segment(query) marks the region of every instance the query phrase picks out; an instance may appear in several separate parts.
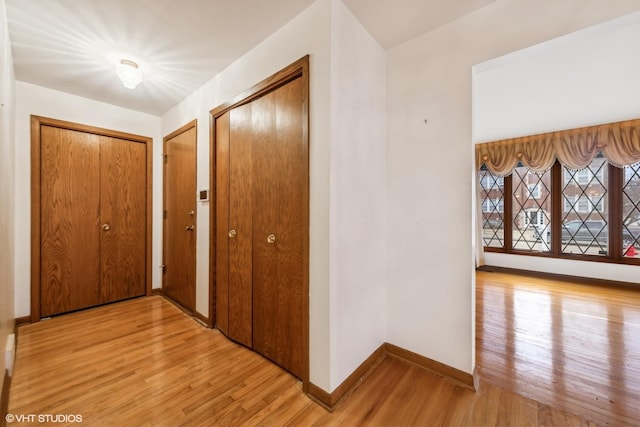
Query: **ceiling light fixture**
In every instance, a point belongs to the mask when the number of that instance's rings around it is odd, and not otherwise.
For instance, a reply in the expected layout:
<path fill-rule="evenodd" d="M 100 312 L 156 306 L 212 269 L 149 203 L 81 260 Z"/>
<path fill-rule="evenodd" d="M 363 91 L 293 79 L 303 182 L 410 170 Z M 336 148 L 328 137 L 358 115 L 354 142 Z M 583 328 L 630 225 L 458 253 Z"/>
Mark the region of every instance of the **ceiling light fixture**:
<path fill-rule="evenodd" d="M 125 87 L 129 89 L 134 89 L 142 80 L 142 73 L 138 66 L 138 64 L 130 60 L 122 59 L 116 67 L 116 73 L 119 78 L 122 82 Z"/>

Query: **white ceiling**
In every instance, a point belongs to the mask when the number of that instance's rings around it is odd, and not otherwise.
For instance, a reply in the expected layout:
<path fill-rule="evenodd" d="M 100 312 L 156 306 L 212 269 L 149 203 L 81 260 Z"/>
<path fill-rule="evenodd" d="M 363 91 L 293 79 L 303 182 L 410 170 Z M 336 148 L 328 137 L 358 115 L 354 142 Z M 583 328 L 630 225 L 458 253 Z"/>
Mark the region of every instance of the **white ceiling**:
<path fill-rule="evenodd" d="M 369 32 L 385 49 L 389 49 L 476 10 L 496 0 L 343 0 L 347 6 Z"/>
<path fill-rule="evenodd" d="M 6 0 L 8 22 L 16 76 L 18 80 L 155 115 L 162 115 L 226 67 L 310 5 L 314 0 L 25 0 Z M 390 48 L 489 3 L 493 0 L 344 0 L 347 6 L 383 47 Z M 115 77 L 115 64 L 125 56 L 137 62 L 145 75 L 144 81 L 134 90 L 125 89 Z"/>

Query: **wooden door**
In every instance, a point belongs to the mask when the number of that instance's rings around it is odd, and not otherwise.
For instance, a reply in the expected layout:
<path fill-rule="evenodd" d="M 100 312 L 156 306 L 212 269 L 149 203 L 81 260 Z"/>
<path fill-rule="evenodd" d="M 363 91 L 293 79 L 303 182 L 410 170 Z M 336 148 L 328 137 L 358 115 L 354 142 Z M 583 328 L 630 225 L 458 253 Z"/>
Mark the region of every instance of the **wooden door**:
<path fill-rule="evenodd" d="M 100 282 L 101 304 L 144 295 L 146 288 L 146 270 L 145 266 L 146 244 L 146 144 L 102 136 L 100 142 L 101 167 L 100 192 L 101 201 L 100 206 L 100 240 L 101 278 Z"/>
<path fill-rule="evenodd" d="M 306 221 L 307 215 L 308 185 L 307 146 L 303 136 L 303 88 L 302 79 L 298 78 L 253 102 L 253 129 L 254 135 L 252 156 L 253 210 L 253 348 L 300 378 L 304 377 L 305 357 L 305 282 L 304 263 L 307 228 Z"/>
<path fill-rule="evenodd" d="M 212 158 L 215 162 L 211 183 L 216 192 L 215 207 L 212 211 L 212 225 L 216 229 L 211 252 L 215 259 L 211 269 L 214 273 L 216 326 L 229 337 L 256 350 L 302 379 L 306 387 L 308 383 L 308 253 L 309 235 L 308 117 L 308 57 L 305 57 L 251 89 L 246 96 L 211 112 L 215 122 L 215 145 L 212 149 Z"/>
<path fill-rule="evenodd" d="M 151 187 L 151 139 L 134 135 L 40 117 L 32 116 L 31 123 L 32 148 L 31 249 L 31 321 L 37 321 L 41 318 L 150 293 L 151 287 L 150 277 Z"/>
<path fill-rule="evenodd" d="M 215 311 L 215 325 L 220 331 L 229 336 L 229 242 L 231 238 L 229 234 L 231 229 L 229 225 L 229 164 L 230 112 L 226 112 L 215 121 L 216 136 L 215 155 L 216 162 L 215 167 L 215 210 L 215 231 L 215 249 L 211 251 L 215 261 L 215 269 L 211 268 L 215 273 Z"/>
<path fill-rule="evenodd" d="M 246 104 L 231 111 L 229 118 L 230 123 L 229 144 L 229 244 L 228 248 L 229 260 L 229 274 L 228 297 L 229 301 L 228 320 L 228 333 L 231 338 L 247 346 L 252 347 L 252 237 L 252 137 L 252 104 Z"/>
<path fill-rule="evenodd" d="M 164 169 L 164 199 L 163 288 L 164 294 L 192 313 L 195 311 L 196 229 L 196 122 L 194 121 L 165 138 L 164 151 L 165 156 Z"/>
<path fill-rule="evenodd" d="M 41 302 L 40 309 L 42 317 L 96 305 L 100 303 L 100 164 L 100 137 L 96 135 L 48 126 L 41 126 L 40 174 L 41 178 L 40 219 L 40 290 Z"/>

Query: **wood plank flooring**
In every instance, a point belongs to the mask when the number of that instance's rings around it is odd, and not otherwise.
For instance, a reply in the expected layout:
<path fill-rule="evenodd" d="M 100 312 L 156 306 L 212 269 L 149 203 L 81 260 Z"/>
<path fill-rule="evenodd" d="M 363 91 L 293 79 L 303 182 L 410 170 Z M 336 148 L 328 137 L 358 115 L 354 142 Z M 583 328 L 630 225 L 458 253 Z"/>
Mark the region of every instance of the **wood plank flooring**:
<path fill-rule="evenodd" d="M 477 366 L 482 380 L 558 409 L 582 415 L 601 424 L 621 426 L 625 425 L 640 426 L 640 289 L 612 288 L 496 273 L 477 272 L 476 347 Z"/>
<path fill-rule="evenodd" d="M 574 285 L 548 283 L 494 273 L 479 273 L 477 296 L 477 357 L 481 380 L 477 393 L 427 372 L 417 366 L 389 356 L 330 414 L 305 396 L 295 378 L 257 354 L 224 338 L 218 331 L 206 329 L 159 296 L 136 299 L 53 318 L 20 328 L 9 407 L 10 414 L 80 414 L 84 425 L 153 426 L 323 425 L 420 426 L 551 426 L 640 425 L 639 382 L 640 303 L 637 291 L 602 290 Z"/>

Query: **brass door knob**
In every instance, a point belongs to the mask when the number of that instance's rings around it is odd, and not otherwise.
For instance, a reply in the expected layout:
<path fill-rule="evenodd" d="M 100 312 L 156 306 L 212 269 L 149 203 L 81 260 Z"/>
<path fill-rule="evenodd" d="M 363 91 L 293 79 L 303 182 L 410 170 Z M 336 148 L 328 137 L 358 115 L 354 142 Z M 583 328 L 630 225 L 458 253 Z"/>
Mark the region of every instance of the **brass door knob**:
<path fill-rule="evenodd" d="M 194 225 L 190 225 L 185 227 L 185 231 L 193 231 L 194 229 Z"/>
<path fill-rule="evenodd" d="M 267 243 L 272 244 L 274 244 L 276 240 L 276 236 L 273 234 L 269 234 L 267 237 Z"/>
<path fill-rule="evenodd" d="M 102 229 L 105 231 L 109 231 L 110 229 L 110 225 L 105 223 L 105 224 L 102 225 Z"/>
<path fill-rule="evenodd" d="M 233 229 L 229 231 L 228 235 L 231 239 L 232 238 L 236 237 L 237 233 L 235 229 Z"/>

